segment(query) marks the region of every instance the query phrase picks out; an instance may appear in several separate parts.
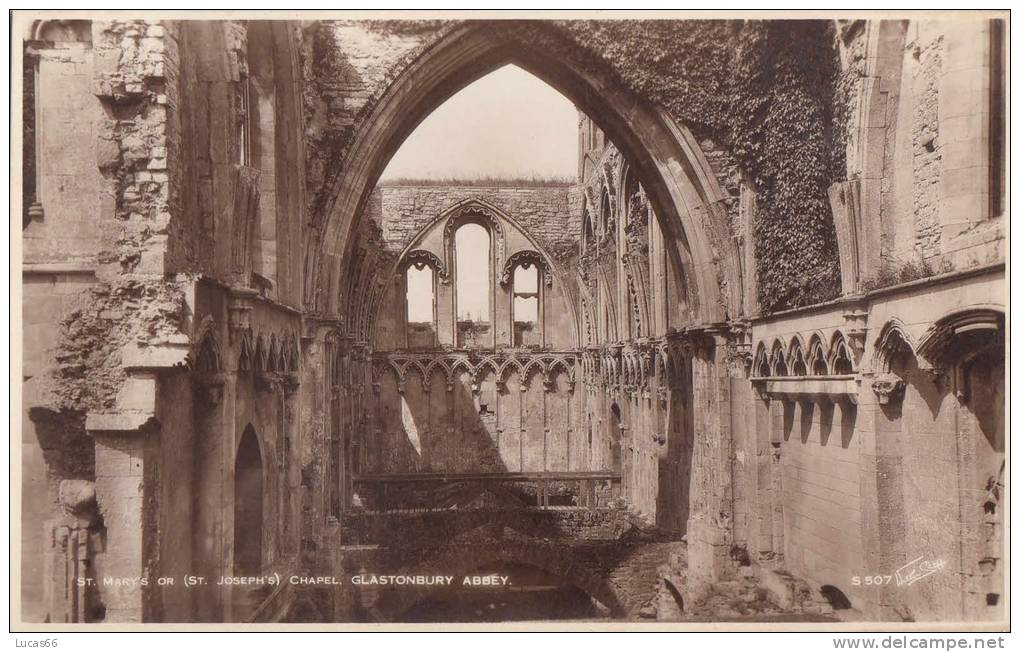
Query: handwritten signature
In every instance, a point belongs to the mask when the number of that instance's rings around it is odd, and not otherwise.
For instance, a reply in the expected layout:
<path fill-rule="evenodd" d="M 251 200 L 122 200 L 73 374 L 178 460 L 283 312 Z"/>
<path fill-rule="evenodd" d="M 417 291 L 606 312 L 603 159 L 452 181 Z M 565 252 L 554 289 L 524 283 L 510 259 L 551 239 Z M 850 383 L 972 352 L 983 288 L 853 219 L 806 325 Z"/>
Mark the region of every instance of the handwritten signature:
<path fill-rule="evenodd" d="M 895 575 L 897 586 L 908 586 L 945 568 L 946 562 L 941 559 L 925 560 L 923 555 L 904 565 L 895 571 Z"/>

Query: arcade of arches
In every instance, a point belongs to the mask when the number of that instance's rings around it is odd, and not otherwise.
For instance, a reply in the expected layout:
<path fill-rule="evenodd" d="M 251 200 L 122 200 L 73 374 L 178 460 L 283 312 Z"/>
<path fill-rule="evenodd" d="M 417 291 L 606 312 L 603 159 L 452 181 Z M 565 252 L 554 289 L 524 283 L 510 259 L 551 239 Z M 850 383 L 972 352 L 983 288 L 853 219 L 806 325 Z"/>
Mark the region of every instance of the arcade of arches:
<path fill-rule="evenodd" d="M 757 279 L 774 262 L 758 243 L 775 188 L 757 187 L 724 133 L 673 115 L 661 98 L 630 86 L 617 60 L 575 40 L 584 26 L 474 23 L 220 21 L 37 21 L 25 26 L 24 398 L 21 577 L 23 619 L 56 622 L 314 620 L 685 619 L 718 587 L 753 584 L 774 612 L 879 620 L 994 620 L 1002 618 L 1005 317 L 1001 25 L 997 20 L 816 22 L 842 78 L 846 174 L 819 192 L 839 265 L 838 289 L 830 301 L 771 312 L 760 310 Z M 414 127 L 454 92 L 509 62 L 547 81 L 578 107 L 578 175 L 564 185 L 376 185 L 387 162 Z M 467 593 L 426 583 L 408 587 L 369 583 L 377 577 L 514 577 L 512 587 Z M 866 586 L 853 578 L 894 574 L 913 562 L 936 570 L 920 581 Z M 218 584 L 221 577 L 274 577 L 283 583 Z M 753 611 L 699 613 L 719 619 L 768 615 Z M 340 584 L 294 584 L 290 578 L 339 578 Z M 207 577 L 207 584 L 183 586 L 184 576 Z M 111 587 L 104 578 L 148 578 Z"/>

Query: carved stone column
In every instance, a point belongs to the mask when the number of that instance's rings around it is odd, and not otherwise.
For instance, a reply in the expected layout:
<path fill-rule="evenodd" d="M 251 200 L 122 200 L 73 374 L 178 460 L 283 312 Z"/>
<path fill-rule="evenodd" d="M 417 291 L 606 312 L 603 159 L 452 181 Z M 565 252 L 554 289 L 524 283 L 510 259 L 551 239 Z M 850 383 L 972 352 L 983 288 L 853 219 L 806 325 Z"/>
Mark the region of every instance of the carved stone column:
<path fill-rule="evenodd" d="M 692 586 L 702 586 L 711 581 L 722 579 L 732 572 L 729 554 L 733 536 L 733 484 L 732 459 L 734 454 L 730 418 L 730 381 L 727 363 L 729 338 L 724 328 L 708 328 L 679 335 L 692 346 L 692 402 L 694 426 L 694 444 L 689 518 L 687 526 L 689 571 Z"/>

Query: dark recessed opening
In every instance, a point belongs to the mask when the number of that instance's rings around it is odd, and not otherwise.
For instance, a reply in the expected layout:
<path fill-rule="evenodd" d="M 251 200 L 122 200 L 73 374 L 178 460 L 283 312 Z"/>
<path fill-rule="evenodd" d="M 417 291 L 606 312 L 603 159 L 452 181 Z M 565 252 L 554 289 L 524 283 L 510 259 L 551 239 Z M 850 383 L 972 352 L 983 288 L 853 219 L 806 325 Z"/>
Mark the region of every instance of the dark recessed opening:
<path fill-rule="evenodd" d="M 833 609 L 838 610 L 852 609 L 852 605 L 849 599 L 841 590 L 834 586 L 830 585 L 826 585 L 821 587 L 820 591 L 823 597 L 829 602 Z"/>

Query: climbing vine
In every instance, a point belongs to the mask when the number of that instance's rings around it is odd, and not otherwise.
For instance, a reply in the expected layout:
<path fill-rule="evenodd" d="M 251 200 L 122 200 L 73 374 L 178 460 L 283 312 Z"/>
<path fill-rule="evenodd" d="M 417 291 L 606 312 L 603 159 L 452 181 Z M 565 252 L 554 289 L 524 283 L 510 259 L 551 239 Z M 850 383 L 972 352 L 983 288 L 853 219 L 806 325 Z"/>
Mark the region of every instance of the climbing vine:
<path fill-rule="evenodd" d="M 837 72 L 833 35 L 827 24 L 804 21 L 750 22 L 743 29 L 732 78 L 732 125 L 731 144 L 733 152 L 759 191 L 754 227 L 760 304 L 765 311 L 811 304 L 833 298 L 840 293 L 838 255 L 827 189 L 833 181 L 846 173 L 833 151 L 833 86 Z"/>
<path fill-rule="evenodd" d="M 760 306 L 766 312 L 824 301 L 839 295 L 839 276 L 835 234 L 827 192 L 830 183 L 845 176 L 845 98 L 834 93 L 839 70 L 835 37 L 829 21 L 566 21 L 556 25 L 592 56 L 604 60 L 626 85 L 640 95 L 666 108 L 675 118 L 725 145 L 758 191 L 754 229 Z"/>

